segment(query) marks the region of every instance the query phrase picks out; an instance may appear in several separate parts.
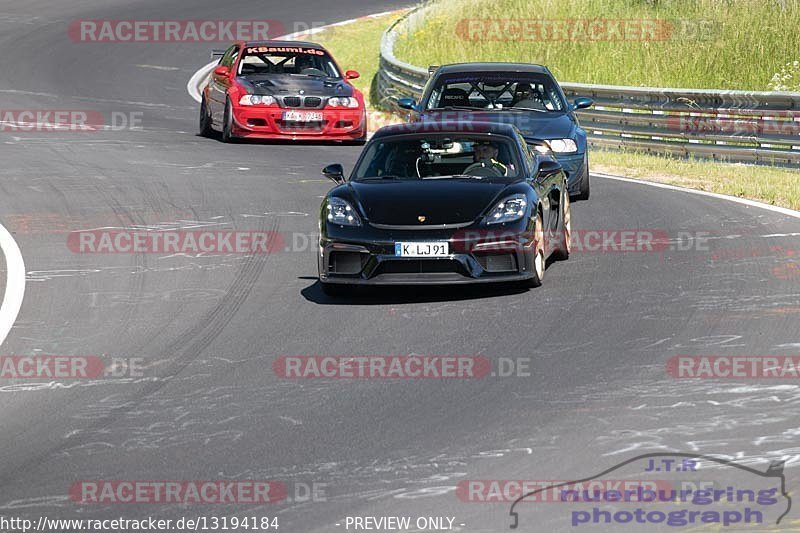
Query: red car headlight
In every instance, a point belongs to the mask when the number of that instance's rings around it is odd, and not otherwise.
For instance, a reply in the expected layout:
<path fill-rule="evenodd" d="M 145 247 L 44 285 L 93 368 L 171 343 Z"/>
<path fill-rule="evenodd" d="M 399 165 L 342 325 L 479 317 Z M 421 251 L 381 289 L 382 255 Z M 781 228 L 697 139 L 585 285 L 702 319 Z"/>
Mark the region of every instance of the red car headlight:
<path fill-rule="evenodd" d="M 266 95 L 253 95 L 245 94 L 240 99 L 239 104 L 243 106 L 266 105 L 266 106 L 275 105 L 276 102 L 274 97 Z"/>
<path fill-rule="evenodd" d="M 359 103 L 357 99 L 352 97 L 333 97 L 328 100 L 327 106 L 333 108 L 359 108 Z"/>

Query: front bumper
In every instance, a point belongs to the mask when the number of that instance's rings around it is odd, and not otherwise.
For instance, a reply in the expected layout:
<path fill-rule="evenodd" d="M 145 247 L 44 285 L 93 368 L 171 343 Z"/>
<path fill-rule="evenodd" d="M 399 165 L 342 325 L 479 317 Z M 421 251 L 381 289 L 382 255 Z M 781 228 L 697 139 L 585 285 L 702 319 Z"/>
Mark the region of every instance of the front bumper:
<path fill-rule="evenodd" d="M 271 139 L 299 139 L 362 140 L 366 135 L 367 129 L 365 109 L 286 109 L 275 107 L 235 106 L 233 112 L 233 132 L 237 137 Z M 322 121 L 306 122 L 288 122 L 283 120 L 285 111 L 293 111 L 322 113 Z"/>
<path fill-rule="evenodd" d="M 473 229 L 418 231 L 387 231 L 365 226 L 364 227 L 339 229 L 336 236 L 324 234 L 320 237 L 318 260 L 320 280 L 325 283 L 360 285 L 433 285 L 524 281 L 532 277 L 535 244 L 531 232 L 498 228 L 498 230 Z M 442 258 L 408 258 L 395 255 L 395 242 L 445 241 L 449 242 L 450 254 Z M 346 236 L 348 232 L 352 234 L 358 232 L 358 237 Z"/>
<path fill-rule="evenodd" d="M 578 153 L 574 154 L 555 154 L 556 160 L 561 164 L 563 168 L 568 174 L 568 188 L 570 193 L 574 193 L 578 192 L 585 175 L 588 171 L 588 161 L 585 153 Z"/>

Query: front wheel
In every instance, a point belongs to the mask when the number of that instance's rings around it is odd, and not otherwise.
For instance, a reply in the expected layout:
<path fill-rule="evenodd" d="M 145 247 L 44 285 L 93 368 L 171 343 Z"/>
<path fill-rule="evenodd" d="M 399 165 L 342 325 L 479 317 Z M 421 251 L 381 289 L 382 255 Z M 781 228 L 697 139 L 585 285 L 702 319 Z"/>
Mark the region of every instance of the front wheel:
<path fill-rule="evenodd" d="M 228 143 L 235 142 L 236 137 L 233 133 L 233 114 L 232 107 L 230 99 L 227 99 L 224 111 L 223 126 L 222 137 L 222 141 Z"/>
<path fill-rule="evenodd" d="M 546 262 L 545 255 L 545 248 L 542 215 L 538 214 L 536 219 L 534 231 L 535 246 L 532 277 L 525 281 L 525 287 L 534 288 L 541 286 L 544 278 Z"/>
<path fill-rule="evenodd" d="M 201 102 L 200 110 L 199 125 L 199 134 L 204 137 L 210 137 L 213 135 L 212 120 L 208 110 L 207 102 L 204 95 Z"/>
<path fill-rule="evenodd" d="M 584 161 L 584 169 L 583 174 L 578 192 L 572 197 L 577 201 L 584 201 L 590 199 L 590 182 L 588 162 L 588 157 Z"/>
<path fill-rule="evenodd" d="M 571 209 L 569 193 L 565 183 L 562 197 L 560 217 L 562 224 L 561 232 L 558 234 L 557 245 L 557 258 L 563 260 L 568 260 L 571 252 Z"/>

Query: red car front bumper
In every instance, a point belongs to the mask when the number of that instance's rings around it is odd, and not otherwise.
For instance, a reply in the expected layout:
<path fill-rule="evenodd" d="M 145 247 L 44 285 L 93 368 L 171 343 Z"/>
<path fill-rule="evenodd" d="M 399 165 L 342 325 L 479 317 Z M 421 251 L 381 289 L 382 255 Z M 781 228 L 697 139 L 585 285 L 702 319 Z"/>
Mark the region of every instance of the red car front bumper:
<path fill-rule="evenodd" d="M 333 140 L 359 140 L 365 138 L 367 130 L 365 109 L 285 109 L 276 107 L 234 106 L 232 134 L 244 138 L 279 139 Z M 284 120 L 286 112 L 297 113 L 306 118 L 312 113 L 320 116 L 321 120 L 303 121 L 292 121 Z"/>

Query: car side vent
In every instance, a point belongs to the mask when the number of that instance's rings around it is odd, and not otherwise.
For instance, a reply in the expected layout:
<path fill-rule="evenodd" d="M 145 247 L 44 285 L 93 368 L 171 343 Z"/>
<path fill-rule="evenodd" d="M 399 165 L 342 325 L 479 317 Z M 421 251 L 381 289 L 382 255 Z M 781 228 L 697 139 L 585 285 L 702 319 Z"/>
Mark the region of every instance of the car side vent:
<path fill-rule="evenodd" d="M 506 253 L 502 254 L 491 254 L 478 256 L 477 259 L 482 268 L 488 272 L 515 272 L 518 270 L 515 255 L 511 253 Z"/>
<path fill-rule="evenodd" d="M 329 272 L 337 274 L 357 274 L 361 272 L 367 255 L 357 252 L 345 252 L 337 251 L 330 253 L 329 262 Z"/>

